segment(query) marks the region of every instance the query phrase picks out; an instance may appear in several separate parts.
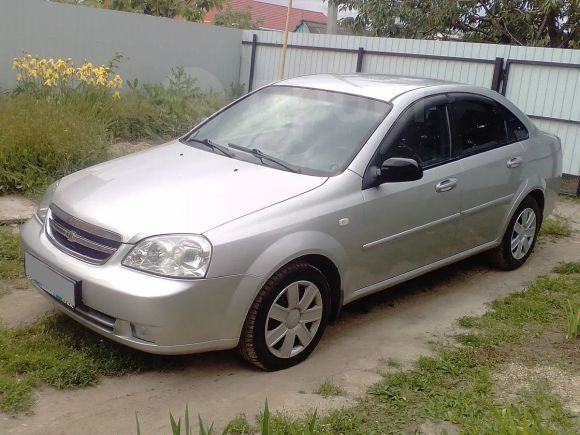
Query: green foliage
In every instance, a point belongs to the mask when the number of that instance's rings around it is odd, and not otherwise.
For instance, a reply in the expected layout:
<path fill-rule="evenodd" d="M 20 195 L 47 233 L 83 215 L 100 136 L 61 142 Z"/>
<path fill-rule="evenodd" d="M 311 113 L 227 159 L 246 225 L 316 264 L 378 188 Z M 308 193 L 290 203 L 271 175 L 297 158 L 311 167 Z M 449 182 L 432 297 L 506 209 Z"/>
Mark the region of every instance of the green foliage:
<path fill-rule="evenodd" d="M 553 271 L 560 274 L 567 275 L 576 274 L 580 274 L 580 262 L 568 262 L 564 263 L 560 263 L 558 266 L 555 267 Z"/>
<path fill-rule="evenodd" d="M 55 179 L 82 168 L 101 161 L 106 158 L 106 148 L 109 137 L 103 120 L 94 117 L 89 113 L 79 111 L 76 107 L 66 104 L 56 105 L 46 100 L 39 100 L 28 95 L 23 94 L 13 97 L 0 97 L 0 193 L 15 191 L 38 191 Z"/>
<path fill-rule="evenodd" d="M 254 432 L 246 417 L 242 414 L 229 422 L 224 432 L 228 434 L 235 435 L 246 435 L 253 434 Z"/>
<path fill-rule="evenodd" d="M 0 279 L 11 279 L 23 276 L 23 260 L 18 235 L 13 233 L 8 227 L 0 227 Z"/>
<path fill-rule="evenodd" d="M 250 10 L 246 11 L 235 11 L 232 9 L 230 1 L 227 1 L 225 8 L 220 8 L 220 12 L 214 17 L 214 24 L 220 26 L 231 27 L 243 29 L 259 29 L 263 24 L 263 20 L 253 20 Z"/>
<path fill-rule="evenodd" d="M 231 82 L 226 92 L 226 96 L 229 102 L 236 100 L 244 95 L 246 91 L 245 85 L 241 83 L 235 83 Z"/>
<path fill-rule="evenodd" d="M 334 0 L 344 9 L 355 10 L 359 13 L 350 23 L 355 31 L 367 31 L 376 36 L 429 39 L 442 39 L 461 40 L 519 45 L 544 46 L 559 48 L 580 48 L 580 34 L 577 26 L 580 21 L 580 3 L 576 0 L 535 0 L 531 1 L 513 0 L 458 1 L 452 0 L 436 0 L 432 1 L 414 0 L 407 1 L 393 0 Z"/>
<path fill-rule="evenodd" d="M 557 215 L 549 217 L 542 222 L 542 226 L 539 235 L 544 237 L 553 238 L 569 237 L 572 233 L 572 228 L 568 219 L 562 217 Z"/>
<path fill-rule="evenodd" d="M 224 97 L 211 92 L 202 92 L 196 85 L 195 80 L 187 75 L 183 68 L 175 68 L 165 84 L 139 84 L 138 79 L 128 82 L 129 91 L 116 99 L 108 90 L 92 86 L 80 86 L 68 89 L 59 89 L 57 99 L 52 93 L 40 92 L 35 86 L 20 86 L 12 95 L 0 96 L 0 193 L 19 191 L 38 193 L 51 182 L 72 172 L 108 159 L 108 149 L 112 140 L 140 140 L 159 141 L 177 137 L 189 130 L 202 118 L 210 115 L 225 103 Z"/>
<path fill-rule="evenodd" d="M 580 334 L 580 303 L 577 302 L 575 303 L 568 299 L 565 307 L 566 319 L 567 319 L 566 323 L 567 327 L 566 334 L 566 338 L 572 340 L 576 339 Z"/>
<path fill-rule="evenodd" d="M 331 379 L 325 379 L 319 386 L 315 392 L 317 394 L 319 394 L 326 398 L 332 396 L 345 396 L 346 392 L 341 386 L 335 385 Z"/>
<path fill-rule="evenodd" d="M 224 104 L 224 98 L 212 92 L 206 93 L 202 92 L 196 85 L 195 80 L 186 74 L 183 67 L 173 69 L 167 84 L 145 84 L 141 86 L 137 80 L 128 83 L 130 90 L 112 105 L 107 114 L 109 129 L 114 137 L 121 140 L 150 139 L 154 140 L 174 138 L 186 132 L 194 126 L 199 120 L 212 114 Z"/>
<path fill-rule="evenodd" d="M 181 16 L 189 21 L 200 22 L 208 11 L 214 8 L 222 6 L 222 0 L 198 0 L 194 1 L 184 0 L 111 0 L 110 5 L 111 9 L 123 11 L 142 13 L 170 18 Z"/>
<path fill-rule="evenodd" d="M 15 329 L 0 327 L 0 411 L 15 413 L 28 409 L 31 404 L 32 398 L 32 388 L 45 384 L 60 389 L 83 387 L 96 384 L 101 376 L 116 376 L 148 370 L 171 368 L 180 364 L 181 359 L 144 354 L 108 340 L 64 316 L 52 316 L 32 324 Z"/>

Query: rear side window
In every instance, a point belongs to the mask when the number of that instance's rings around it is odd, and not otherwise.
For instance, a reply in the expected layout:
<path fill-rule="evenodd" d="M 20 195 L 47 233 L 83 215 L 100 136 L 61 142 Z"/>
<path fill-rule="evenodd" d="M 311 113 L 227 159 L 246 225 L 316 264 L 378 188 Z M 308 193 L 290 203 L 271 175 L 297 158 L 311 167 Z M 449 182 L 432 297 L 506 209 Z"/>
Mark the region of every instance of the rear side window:
<path fill-rule="evenodd" d="M 512 142 L 527 139 L 528 137 L 528 131 L 524 124 L 520 120 L 520 119 L 506 108 L 502 106 L 499 106 L 500 112 L 504 121 L 504 125 L 506 132 L 508 142 Z"/>
<path fill-rule="evenodd" d="M 458 155 L 468 155 L 524 139 L 528 137 L 528 131 L 521 121 L 507 109 L 491 100 L 477 98 L 471 99 L 466 98 L 452 103 L 455 138 Z"/>

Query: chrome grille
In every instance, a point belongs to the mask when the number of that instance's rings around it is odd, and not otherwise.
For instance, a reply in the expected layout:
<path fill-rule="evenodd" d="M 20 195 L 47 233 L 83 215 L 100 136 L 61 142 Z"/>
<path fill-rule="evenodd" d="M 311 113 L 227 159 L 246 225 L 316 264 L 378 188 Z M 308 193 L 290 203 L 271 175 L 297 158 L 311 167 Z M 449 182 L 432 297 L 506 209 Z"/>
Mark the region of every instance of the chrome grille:
<path fill-rule="evenodd" d="M 52 243 L 60 249 L 67 253 L 84 261 L 94 264 L 104 264 L 117 250 L 121 244 L 121 236 L 117 234 L 79 220 L 71 216 L 52 204 L 47 215 L 47 234 Z"/>

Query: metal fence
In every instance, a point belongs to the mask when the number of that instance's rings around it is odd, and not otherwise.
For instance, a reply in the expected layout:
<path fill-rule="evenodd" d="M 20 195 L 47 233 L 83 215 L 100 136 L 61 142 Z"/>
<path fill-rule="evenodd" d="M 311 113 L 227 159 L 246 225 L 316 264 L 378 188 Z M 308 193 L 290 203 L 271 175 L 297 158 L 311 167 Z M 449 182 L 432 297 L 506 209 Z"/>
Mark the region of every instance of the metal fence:
<path fill-rule="evenodd" d="M 86 59 L 96 64 L 107 63 L 119 52 L 123 57 L 119 65 L 119 73 L 126 79 L 138 78 L 140 82 L 161 82 L 171 73 L 171 69 L 180 66 L 190 75 L 196 78 L 200 87 L 217 91 L 227 90 L 232 82 L 237 83 L 239 78 L 241 30 L 197 24 L 146 15 L 56 3 L 39 0 L 0 0 L 0 89 L 10 89 L 16 84 L 15 75 L 11 68 L 13 58 L 21 55 L 23 51 L 46 58 L 71 58 L 79 64 Z"/>
<path fill-rule="evenodd" d="M 440 79 L 487 87 L 502 93 L 533 118 L 539 127 L 555 133 L 562 139 L 564 154 L 564 172 L 575 177 L 580 176 L 580 50 L 571 50 L 441 41 L 414 40 L 335 35 L 290 34 L 285 77 L 324 72 L 340 73 L 359 72 L 393 74 Z M 244 31 L 242 45 L 241 81 L 251 89 L 273 82 L 278 78 L 281 48 L 281 36 L 278 32 Z"/>
<path fill-rule="evenodd" d="M 197 78 L 202 87 L 223 91 L 238 80 L 250 89 L 277 81 L 280 61 L 282 33 L 278 32 L 238 30 L 190 23 L 150 16 L 59 4 L 38 0 L 0 0 L 0 87 L 9 88 L 15 84 L 10 60 L 25 51 L 45 57 L 71 57 L 78 61 L 89 59 L 97 63 L 105 63 L 118 53 L 125 56 L 119 70 L 125 78 L 138 77 L 140 81 L 162 81 L 176 66 L 184 66 L 187 73 Z M 290 37 L 286 63 L 286 77 L 325 72 L 344 73 L 352 72 L 383 73 L 442 79 L 488 87 L 504 94 L 533 118 L 539 127 L 556 133 L 563 141 L 564 172 L 577 179 L 580 175 L 580 50 L 571 50 L 470 43 L 293 33 Z"/>

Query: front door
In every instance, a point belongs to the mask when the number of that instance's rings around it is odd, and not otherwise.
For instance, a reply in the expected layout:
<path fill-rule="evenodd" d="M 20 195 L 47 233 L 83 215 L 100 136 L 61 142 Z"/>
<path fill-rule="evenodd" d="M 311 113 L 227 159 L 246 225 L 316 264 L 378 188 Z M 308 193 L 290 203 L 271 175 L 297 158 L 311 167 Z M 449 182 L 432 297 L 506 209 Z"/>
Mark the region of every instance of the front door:
<path fill-rule="evenodd" d="M 416 181 L 389 183 L 363 188 L 365 219 L 363 234 L 364 245 L 361 258 L 364 263 L 365 276 L 361 277 L 362 287 L 377 283 L 448 257 L 454 252 L 454 241 L 460 209 L 460 201 L 458 180 L 462 169 L 458 161 L 452 161 L 446 96 L 436 96 L 420 100 L 404 112 L 391 129 L 376 153 L 374 165 L 370 165 L 365 178 L 386 159 L 393 157 L 411 158 L 417 160 L 424 171 L 422 179 Z"/>

